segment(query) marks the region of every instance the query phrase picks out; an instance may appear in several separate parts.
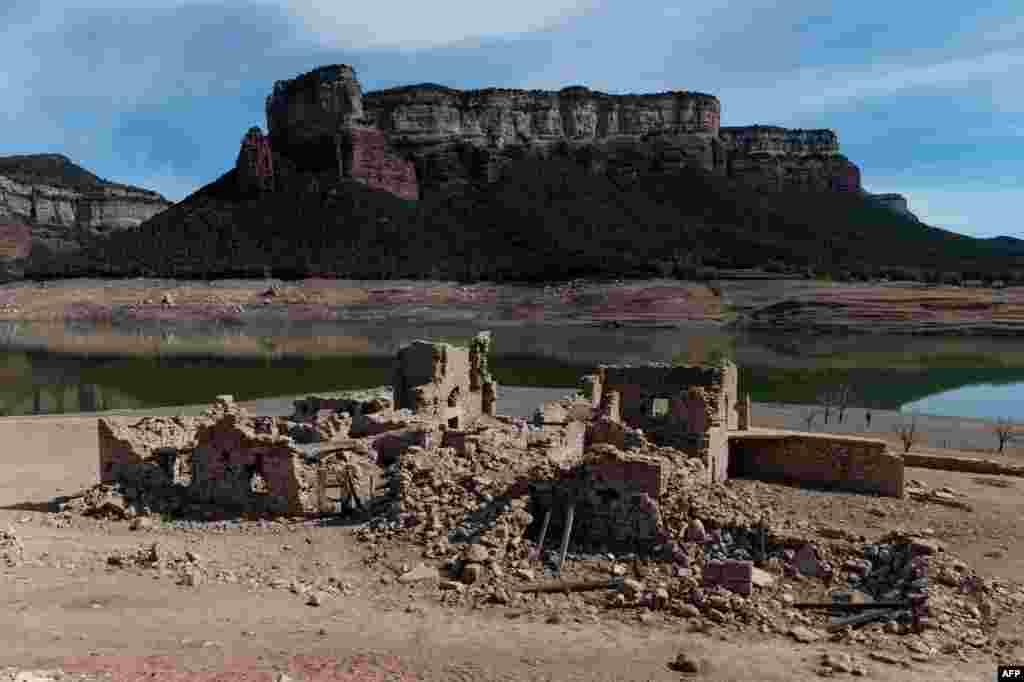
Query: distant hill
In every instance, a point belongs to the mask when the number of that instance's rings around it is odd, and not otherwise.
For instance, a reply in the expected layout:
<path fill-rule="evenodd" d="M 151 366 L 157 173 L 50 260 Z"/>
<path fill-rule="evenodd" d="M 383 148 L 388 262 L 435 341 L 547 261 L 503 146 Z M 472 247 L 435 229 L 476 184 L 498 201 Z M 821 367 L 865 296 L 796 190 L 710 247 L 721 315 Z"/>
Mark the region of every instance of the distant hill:
<path fill-rule="evenodd" d="M 106 187 L 115 187 L 160 196 L 154 191 L 110 181 L 99 177 L 71 161 L 68 157 L 60 154 L 35 154 L 33 155 L 16 155 L 0 157 L 0 176 L 6 176 L 18 182 L 33 185 L 48 185 L 81 191 L 97 190 Z"/>
<path fill-rule="evenodd" d="M 989 273 L 1005 278 L 1024 271 L 1024 255 L 1008 251 L 1003 241 L 976 239 L 921 224 L 853 193 L 762 192 L 695 169 L 664 172 L 652 168 L 627 181 L 590 172 L 569 159 L 511 163 L 497 182 L 476 184 L 460 192 L 431 194 L 414 203 L 330 173 L 299 175 L 290 190 L 263 194 L 242 194 L 233 170 L 134 230 L 97 239 L 72 262 L 50 263 L 51 269 L 111 275 L 148 274 L 167 276 L 260 276 L 268 269 L 282 276 L 329 276 L 371 278 L 424 277 L 511 280 L 539 280 L 589 276 L 697 276 L 703 267 L 740 268 L 774 264 L 781 268 L 813 268 L 816 272 L 879 275 L 894 269 L 936 273 L 955 271 L 971 277 Z"/>
<path fill-rule="evenodd" d="M 1008 254 L 1017 255 L 1024 255 L 1024 240 L 1008 236 L 999 236 L 985 239 L 994 248 L 998 251 Z"/>

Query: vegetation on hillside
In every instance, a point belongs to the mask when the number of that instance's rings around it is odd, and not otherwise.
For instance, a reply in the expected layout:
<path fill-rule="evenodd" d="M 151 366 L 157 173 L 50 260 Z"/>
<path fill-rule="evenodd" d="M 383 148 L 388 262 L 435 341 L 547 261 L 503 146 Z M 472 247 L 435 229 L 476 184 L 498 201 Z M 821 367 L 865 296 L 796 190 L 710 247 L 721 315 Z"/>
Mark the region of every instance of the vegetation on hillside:
<path fill-rule="evenodd" d="M 302 176 L 292 189 L 261 196 L 239 196 L 233 170 L 135 230 L 94 240 L 77 257 L 35 256 L 32 269 L 39 274 L 154 275 L 185 277 L 262 276 L 270 272 L 279 277 L 324 276 L 371 278 L 452 278 L 464 280 L 561 280 L 578 277 L 709 276 L 715 269 L 765 266 L 778 272 L 845 278 L 943 279 L 992 277 L 1011 281 L 1024 278 L 1024 254 L 1001 248 L 999 242 L 975 239 L 923 225 L 851 194 L 792 192 L 762 195 L 736 183 L 696 171 L 661 172 L 651 168 L 627 180 L 592 174 L 570 160 L 524 161 L 505 168 L 501 181 L 409 202 L 327 174 Z"/>
<path fill-rule="evenodd" d="M 123 188 L 141 192 L 156 193 L 149 190 L 108 181 L 79 166 L 62 154 L 33 154 L 31 155 L 16 155 L 0 157 L 0 175 L 6 176 L 16 181 L 27 184 L 43 184 L 81 191 L 97 190 L 105 186 Z"/>

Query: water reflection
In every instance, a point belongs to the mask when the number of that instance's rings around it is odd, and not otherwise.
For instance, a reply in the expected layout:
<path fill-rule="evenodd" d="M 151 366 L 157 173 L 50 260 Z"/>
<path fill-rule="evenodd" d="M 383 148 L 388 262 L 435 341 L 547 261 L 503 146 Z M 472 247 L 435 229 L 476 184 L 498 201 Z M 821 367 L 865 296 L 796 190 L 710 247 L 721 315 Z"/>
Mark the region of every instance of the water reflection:
<path fill-rule="evenodd" d="M 508 326 L 497 324 L 418 324 L 391 321 L 374 323 L 283 322 L 262 328 L 229 329 L 199 325 L 145 324 L 130 328 L 80 323 L 52 325 L 0 322 L 0 412 L 6 415 L 101 411 L 204 403 L 221 393 L 231 393 L 241 400 L 388 384 L 395 351 L 409 340 L 427 338 L 465 344 L 476 332 L 490 328 L 495 334 L 493 369 L 502 385 L 574 387 L 579 377 L 600 363 L 703 362 L 722 355 L 734 358 L 741 367 L 741 390 L 759 402 L 814 403 L 822 393 L 845 382 L 854 385 L 854 405 L 876 409 L 910 409 L 968 416 L 1024 418 L 1024 402 L 1018 400 L 1024 381 L 1024 351 L 1010 339 L 927 339 L 908 337 L 832 337 L 733 333 L 708 324 L 677 328 L 604 328 L 581 326 Z"/>
<path fill-rule="evenodd" d="M 966 386 L 928 396 L 922 399 L 905 404 L 901 407 L 901 411 L 906 412 L 942 416 L 974 417 L 984 419 L 1007 418 L 1013 421 L 1024 421 L 1024 381 L 1000 385 L 985 383 Z"/>

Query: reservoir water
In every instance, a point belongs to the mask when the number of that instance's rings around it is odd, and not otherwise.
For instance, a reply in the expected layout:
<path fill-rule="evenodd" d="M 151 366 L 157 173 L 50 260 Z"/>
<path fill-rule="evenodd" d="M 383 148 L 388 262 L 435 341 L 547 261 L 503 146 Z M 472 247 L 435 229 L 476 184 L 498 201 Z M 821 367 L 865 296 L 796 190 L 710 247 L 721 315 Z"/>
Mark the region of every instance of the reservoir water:
<path fill-rule="evenodd" d="M 0 413 L 7 415 L 40 414 L 162 407 L 209 402 L 217 394 L 232 393 L 239 401 L 389 384 L 393 357 L 398 348 L 417 337 L 465 344 L 480 328 L 472 325 L 371 322 L 352 324 L 282 324 L 274 328 L 162 327 L 119 329 L 104 325 L 0 323 Z M 740 365 L 741 392 L 750 392 L 754 402 L 813 404 L 825 393 L 847 383 L 854 389 L 853 406 L 951 416 L 1024 419 L 1024 354 L 1011 339 L 935 339 L 912 337 L 805 337 L 741 334 L 708 325 L 611 329 L 589 326 L 489 326 L 494 335 L 493 371 L 504 386 L 571 387 L 598 363 L 701 362 L 727 355 Z"/>

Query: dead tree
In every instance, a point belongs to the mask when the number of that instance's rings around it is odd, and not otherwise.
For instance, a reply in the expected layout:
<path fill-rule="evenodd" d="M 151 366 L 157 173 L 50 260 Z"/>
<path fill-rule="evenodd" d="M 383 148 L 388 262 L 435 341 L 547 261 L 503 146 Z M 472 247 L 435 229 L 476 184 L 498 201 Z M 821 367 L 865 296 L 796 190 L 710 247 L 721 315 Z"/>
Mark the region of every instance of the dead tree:
<path fill-rule="evenodd" d="M 895 428 L 904 447 L 903 453 L 908 453 L 913 446 L 919 441 L 920 435 L 916 427 L 916 416 L 912 416 L 909 423 L 905 420 Z"/>
<path fill-rule="evenodd" d="M 1003 454 L 1006 444 L 1017 440 L 1021 435 L 1019 427 L 1007 418 L 998 418 L 991 428 L 995 434 L 998 440 L 998 454 Z"/>
<path fill-rule="evenodd" d="M 836 404 L 836 395 L 834 391 L 825 391 L 818 395 L 818 404 L 822 407 L 821 411 L 823 415 L 824 425 L 828 425 L 831 413 Z"/>
<path fill-rule="evenodd" d="M 845 411 L 855 396 L 855 392 L 852 385 L 844 382 L 835 390 L 835 401 L 837 405 L 837 418 L 839 423 L 842 424 L 844 420 Z"/>
<path fill-rule="evenodd" d="M 813 423 L 817 416 L 820 411 L 812 409 L 803 417 L 807 431 L 811 431 L 813 427 Z"/>

